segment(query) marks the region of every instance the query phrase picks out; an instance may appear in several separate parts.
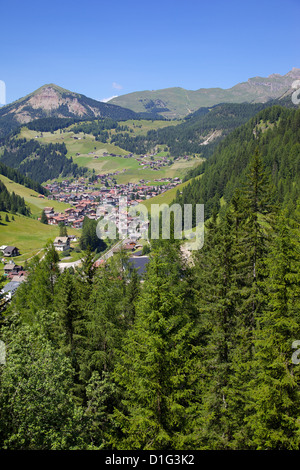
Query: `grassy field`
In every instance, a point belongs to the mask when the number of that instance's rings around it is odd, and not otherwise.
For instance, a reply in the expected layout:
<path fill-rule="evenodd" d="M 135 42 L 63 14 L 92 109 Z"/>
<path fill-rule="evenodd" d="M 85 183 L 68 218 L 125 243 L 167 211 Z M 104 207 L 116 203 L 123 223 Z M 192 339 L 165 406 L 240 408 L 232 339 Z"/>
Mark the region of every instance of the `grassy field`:
<path fill-rule="evenodd" d="M 149 168 L 144 168 L 141 166 L 135 167 L 131 169 L 126 170 L 126 172 L 120 174 L 115 177 L 118 183 L 124 183 L 128 182 L 137 183 L 141 178 L 154 184 L 156 184 L 154 179 L 169 178 L 174 178 L 176 177 L 183 178 L 189 169 L 193 168 L 201 163 L 203 159 L 197 157 L 188 161 L 183 159 L 176 160 L 173 164 L 166 166 L 161 167 L 160 169 L 156 171 Z"/>
<path fill-rule="evenodd" d="M 151 206 L 151 204 L 171 204 L 174 199 L 175 199 L 177 191 L 182 191 L 183 188 L 188 185 L 190 181 L 185 181 L 187 182 L 182 183 L 171 189 L 161 194 L 147 200 L 142 203 L 148 208 L 146 209 L 150 210 Z M 195 178 L 197 179 L 201 177 L 203 176 L 201 175 L 200 175 Z"/>
<path fill-rule="evenodd" d="M 111 173 L 116 171 L 129 170 L 138 170 L 139 165 L 137 160 L 134 158 L 127 158 L 127 159 L 120 157 L 104 156 L 106 157 L 101 156 L 97 159 L 90 155 L 81 155 L 73 158 L 73 161 L 80 166 L 84 166 L 90 169 L 94 169 L 97 174 L 107 173 Z"/>
<path fill-rule="evenodd" d="M 10 221 L 6 222 L 5 220 L 6 212 L 0 212 L 2 220 L 0 222 L 0 246 L 4 245 L 11 246 L 18 246 L 21 255 L 15 258 L 15 263 L 24 263 L 24 261 L 30 259 L 44 248 L 48 241 L 52 241 L 59 235 L 59 231 L 58 227 L 43 224 L 40 222 L 31 218 L 15 214 L 13 216 L 15 220 L 12 220 L 12 214 L 8 214 Z M 80 234 L 80 230 L 68 228 L 69 235 L 76 234 Z"/>
<path fill-rule="evenodd" d="M 36 131 L 30 130 L 23 126 L 20 133 L 19 138 L 34 139 L 42 143 L 65 143 L 68 151 L 67 156 L 70 157 L 75 157 L 77 153 L 81 155 L 87 155 L 91 152 L 95 152 L 101 154 L 104 152 L 113 153 L 121 155 L 126 155 L 128 152 L 112 144 L 104 143 L 95 140 L 94 135 L 80 133 L 76 134 L 70 130 L 66 130 L 62 131 L 58 130 L 53 132 L 45 132 L 41 133 Z M 73 138 L 77 136 L 77 140 Z"/>
<path fill-rule="evenodd" d="M 120 124 L 126 126 L 134 132 L 129 133 L 132 137 L 142 135 L 146 135 L 148 131 L 152 130 L 156 130 L 167 127 L 177 125 L 183 122 L 182 120 L 173 121 L 161 120 L 157 120 L 153 121 L 149 120 L 142 120 L 138 121 L 134 120 L 127 120 Z M 116 130 L 112 130 L 112 134 L 114 134 Z"/>
<path fill-rule="evenodd" d="M 45 206 L 46 207 L 54 207 L 55 211 L 62 212 L 71 205 L 57 201 L 52 200 L 48 200 L 47 197 L 43 198 L 40 198 L 38 193 L 31 189 L 14 182 L 2 175 L 0 175 L 0 179 L 5 185 L 9 192 L 14 192 L 18 195 L 24 198 L 26 203 L 29 205 L 32 215 L 32 216 L 36 218 L 40 216 Z"/>

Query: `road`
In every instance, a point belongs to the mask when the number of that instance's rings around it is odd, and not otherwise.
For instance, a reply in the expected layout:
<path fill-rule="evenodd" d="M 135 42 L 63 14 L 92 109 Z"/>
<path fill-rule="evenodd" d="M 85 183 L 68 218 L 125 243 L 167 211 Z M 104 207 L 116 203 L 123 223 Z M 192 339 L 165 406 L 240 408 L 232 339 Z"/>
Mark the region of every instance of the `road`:
<path fill-rule="evenodd" d="M 62 262 L 58 263 L 58 268 L 59 266 L 60 271 L 64 271 L 64 270 L 72 267 L 74 268 L 80 265 L 82 261 L 80 258 L 79 260 L 72 262 L 65 262 L 67 263 Z"/>
<path fill-rule="evenodd" d="M 99 260 L 106 260 L 111 257 L 114 253 L 114 249 L 117 248 L 123 244 L 124 244 L 129 240 L 119 240 L 116 244 L 111 247 L 108 251 L 99 258 Z M 73 268 L 77 267 L 81 264 L 82 260 L 83 259 L 79 259 L 79 260 L 72 262 L 59 262 L 58 264 L 60 271 L 73 267 Z"/>

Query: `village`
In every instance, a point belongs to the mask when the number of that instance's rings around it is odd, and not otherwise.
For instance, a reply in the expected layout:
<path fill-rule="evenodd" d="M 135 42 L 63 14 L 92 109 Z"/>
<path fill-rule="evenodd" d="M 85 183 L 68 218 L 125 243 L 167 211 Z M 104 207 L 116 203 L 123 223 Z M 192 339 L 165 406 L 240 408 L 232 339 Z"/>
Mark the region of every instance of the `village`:
<path fill-rule="evenodd" d="M 121 239 L 121 244 L 127 252 L 137 252 L 132 255 L 131 261 L 142 274 L 148 261 L 148 257 L 142 255 L 142 245 L 137 241 L 141 238 L 147 238 L 149 219 L 139 212 L 139 205 L 151 198 L 165 192 L 181 183 L 180 178 L 163 178 L 155 180 L 156 185 L 151 185 L 149 181 L 142 179 L 137 183 L 117 184 L 114 177 L 119 172 L 100 175 L 95 175 L 92 182 L 84 178 L 72 181 L 66 180 L 59 182 L 52 182 L 45 185 L 49 193 L 47 197 L 49 204 L 43 211 L 46 218 L 46 224 L 58 226 L 63 225 L 78 229 L 82 228 L 85 217 L 96 220 L 104 220 L 103 230 L 107 230 L 107 224 L 113 232 L 110 232 L 110 236 Z M 5 296 L 6 300 L 10 300 L 22 282 L 26 280 L 28 273 L 25 267 L 17 264 L 13 258 L 20 255 L 19 248 L 15 246 L 8 246 L 2 245 L 0 249 L 4 266 L 4 274 L 8 282 L 1 291 Z M 76 240 L 75 235 L 56 237 L 53 243 L 55 250 L 63 253 L 69 251 L 71 242 Z M 62 212 L 56 212 L 50 201 L 57 201 L 65 203 L 70 206 Z M 120 242 L 105 255 L 106 259 L 120 249 Z M 100 259 L 94 263 L 98 267 L 104 260 Z M 41 195 L 38 197 L 45 198 Z"/>
<path fill-rule="evenodd" d="M 88 182 L 83 178 L 71 182 L 67 180 L 46 184 L 45 187 L 49 192 L 48 201 L 54 200 L 66 203 L 72 206 L 68 208 L 63 212 L 56 212 L 51 204 L 43 209 L 49 225 L 58 225 L 62 224 L 78 229 L 82 228 L 84 217 L 97 220 L 111 212 L 116 212 L 119 206 L 119 202 L 121 198 L 126 198 L 128 208 L 141 204 L 146 200 L 158 195 L 176 186 L 181 183 L 180 178 L 163 178 L 155 180 L 156 185 L 152 185 L 147 181 L 142 179 L 138 183 L 117 184 L 113 178 L 114 173 L 97 175 L 96 174 L 94 182 Z M 128 224 L 134 222 L 134 217 L 128 216 Z"/>

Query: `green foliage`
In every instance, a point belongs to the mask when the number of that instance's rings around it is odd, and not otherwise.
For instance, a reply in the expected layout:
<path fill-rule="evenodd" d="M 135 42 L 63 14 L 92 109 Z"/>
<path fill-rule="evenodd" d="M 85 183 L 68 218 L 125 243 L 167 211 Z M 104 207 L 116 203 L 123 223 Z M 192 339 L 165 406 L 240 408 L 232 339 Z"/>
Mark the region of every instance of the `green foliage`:
<path fill-rule="evenodd" d="M 1 162 L 15 169 L 20 173 L 40 183 L 54 178 L 70 176 L 82 176 L 87 172 L 87 168 L 79 167 L 73 163 L 72 158 L 66 158 L 67 149 L 64 143 L 48 144 L 41 144 L 35 140 L 17 139 L 9 138 L 5 140 L 3 153 L 1 157 Z"/>
<path fill-rule="evenodd" d="M 259 113 L 246 124 L 235 130 L 221 142 L 214 153 L 204 164 L 200 166 L 197 174 L 202 174 L 201 178 L 191 179 L 189 184 L 184 187 L 181 194 L 174 201 L 182 205 L 186 203 L 192 204 L 205 203 L 205 217 L 210 218 L 214 209 L 220 210 L 220 200 L 223 196 L 224 202 L 229 202 L 233 196 L 235 190 L 243 185 L 249 168 L 249 163 L 257 148 L 263 163 L 272 183 L 276 189 L 275 201 L 286 207 L 291 203 L 295 208 L 295 203 L 300 194 L 299 182 L 300 178 L 299 156 L 300 148 L 299 116 L 300 110 L 288 109 L 278 106 L 274 106 Z M 266 126 L 265 131 L 261 130 Z M 195 171 L 192 176 L 196 176 Z"/>
<path fill-rule="evenodd" d="M 281 215 L 277 222 L 277 228 L 275 238 L 267 261 L 269 277 L 265 280 L 267 289 L 268 305 L 263 314 L 259 319 L 260 327 L 257 332 L 255 341 L 256 345 L 255 378 L 251 385 L 251 405 L 253 412 L 249 418 L 248 423 L 253 433 L 253 439 L 257 449 L 285 449 L 292 450 L 299 449 L 299 421 L 294 417 L 299 416 L 300 398 L 299 392 L 300 372 L 297 365 L 292 364 L 291 357 L 291 344 L 300 337 L 299 318 L 300 296 L 299 284 L 300 276 L 300 257 L 297 239 L 299 227 Z"/>
<path fill-rule="evenodd" d="M 48 224 L 48 220 L 46 215 L 43 209 L 41 216 L 40 222 L 44 224 Z"/>
<path fill-rule="evenodd" d="M 38 132 L 53 132 L 59 129 L 63 129 L 79 121 L 75 118 L 60 118 L 56 117 L 48 118 L 50 117 L 46 118 L 37 119 L 33 121 L 28 123 L 26 127 L 31 130 L 34 130 Z"/>
<path fill-rule="evenodd" d="M 67 228 L 63 222 L 60 222 L 59 225 L 59 236 L 62 237 L 66 237 L 68 236 L 67 229 Z"/>
<path fill-rule="evenodd" d="M 10 193 L 9 192 L 4 184 L 0 180 L 0 211 L 8 211 L 13 213 L 17 213 L 28 216 L 30 215 L 30 209 L 26 204 L 24 198 L 21 197 L 15 194 L 14 192 Z M 6 220 L 7 222 L 8 215 L 6 215 Z"/>
<path fill-rule="evenodd" d="M 82 229 L 82 234 L 80 238 L 80 247 L 82 250 L 86 250 L 90 249 L 91 251 L 95 251 L 99 252 L 104 250 L 106 246 L 105 242 L 101 239 L 98 238 L 96 230 L 97 225 L 97 221 L 89 218 L 84 216 L 84 219 Z"/>
<path fill-rule="evenodd" d="M 251 126 L 240 128 L 216 154 L 212 166 L 208 166 L 204 187 L 213 195 L 220 187 L 215 200 L 226 194 L 226 204 L 218 211 L 217 204 L 211 205 L 210 219 L 206 221 L 204 246 L 185 262 L 177 239 L 152 241 L 146 276 L 142 282 L 130 265 L 128 255 L 122 250 L 96 269 L 94 249 L 95 221 L 85 218 L 82 243 L 88 247 L 81 267 L 61 272 L 58 268 L 58 256 L 52 244 L 48 244 L 44 258 L 34 258 L 28 267 L 28 280 L 19 287 L 12 301 L 1 314 L 1 337 L 8 347 L 7 365 L 0 365 L 0 447 L 8 449 L 192 450 L 300 450 L 300 374 L 299 364 L 292 361 L 293 341 L 300 341 L 300 246 L 299 242 L 300 206 L 297 179 L 299 168 L 299 111 L 274 108 L 257 117 L 255 137 Z M 218 158 L 225 156 L 225 163 L 230 164 L 230 154 L 242 177 L 233 171 L 232 181 Z M 208 195 L 192 184 L 189 190 L 197 202 Z M 268 120 L 269 130 L 262 131 Z"/>
<path fill-rule="evenodd" d="M 17 170 L 14 169 L 9 167 L 1 162 L 0 163 L 0 174 L 1 174 L 6 177 L 15 182 L 31 189 L 32 189 L 40 194 L 44 195 L 48 195 L 48 191 L 42 186 L 38 183 L 25 176 Z"/>
<path fill-rule="evenodd" d="M 141 295 L 136 305 L 136 316 L 133 328 L 129 332 L 120 356 L 115 372 L 116 381 L 121 385 L 123 392 L 122 408 L 115 411 L 115 420 L 121 430 L 122 436 L 117 442 L 118 449 L 175 449 L 184 446 L 186 429 L 188 429 L 191 412 L 190 405 L 194 375 L 189 373 L 193 368 L 193 349 L 191 342 L 193 335 L 193 326 L 185 306 L 186 291 L 184 282 L 180 282 L 180 262 L 174 246 L 170 244 L 154 253 Z"/>
<path fill-rule="evenodd" d="M 1 424 L 0 439 L 2 449 L 14 449 L 18 450 L 29 449 L 41 450 L 46 449 L 57 450 L 72 446 L 76 441 L 77 436 L 74 427 L 76 419 L 76 411 L 70 391 L 73 377 L 73 371 L 69 360 L 52 345 L 42 330 L 44 326 L 44 319 L 40 314 L 38 323 L 32 326 L 15 324 L 13 328 L 3 328 L 2 337 L 6 345 L 7 353 L 5 368 L 3 365 L 0 374 L 0 420 Z"/>

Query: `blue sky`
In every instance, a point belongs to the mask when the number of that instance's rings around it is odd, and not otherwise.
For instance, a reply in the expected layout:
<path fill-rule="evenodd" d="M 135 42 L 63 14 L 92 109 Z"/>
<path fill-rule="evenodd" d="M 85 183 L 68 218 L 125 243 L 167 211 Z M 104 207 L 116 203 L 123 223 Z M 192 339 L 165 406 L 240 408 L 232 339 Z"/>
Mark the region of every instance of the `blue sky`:
<path fill-rule="evenodd" d="M 6 82 L 7 104 L 33 91 L 46 83 L 54 83 L 70 90 L 81 93 L 98 100 L 135 91 L 164 88 L 178 86 L 193 90 L 204 87 L 217 87 L 228 88 L 253 76 L 267 76 L 273 73 L 285 74 L 293 67 L 300 67 L 299 40 L 300 0 L 254 0 L 250 2 L 231 0 L 216 1 L 188 0 L 152 0 L 148 2 L 132 0 L 97 0 L 73 1 L 65 0 L 46 2 L 33 0 L 19 1 L 11 0 L 1 4 L 0 79 Z"/>

